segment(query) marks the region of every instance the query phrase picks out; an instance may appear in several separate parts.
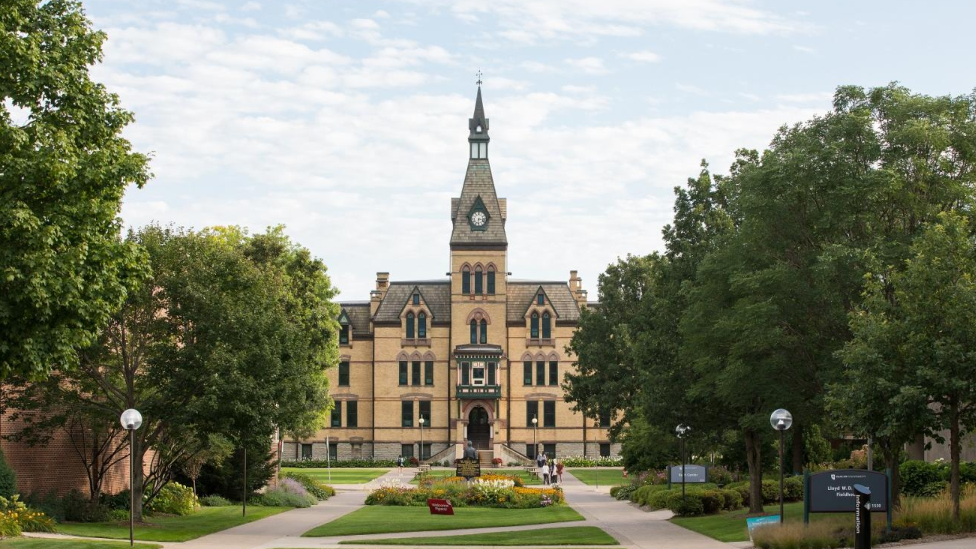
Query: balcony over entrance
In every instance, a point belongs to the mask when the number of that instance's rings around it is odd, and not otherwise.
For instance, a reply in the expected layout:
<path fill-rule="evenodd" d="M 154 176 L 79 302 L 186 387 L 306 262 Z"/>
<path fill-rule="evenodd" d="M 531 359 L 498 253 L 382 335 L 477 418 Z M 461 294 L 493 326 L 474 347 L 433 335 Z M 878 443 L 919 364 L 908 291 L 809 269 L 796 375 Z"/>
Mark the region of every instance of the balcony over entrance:
<path fill-rule="evenodd" d="M 468 385 L 458 384 L 456 387 L 456 396 L 460 399 L 499 399 L 501 396 L 501 386 L 498 384 L 489 385 L 485 384 L 481 385 Z"/>

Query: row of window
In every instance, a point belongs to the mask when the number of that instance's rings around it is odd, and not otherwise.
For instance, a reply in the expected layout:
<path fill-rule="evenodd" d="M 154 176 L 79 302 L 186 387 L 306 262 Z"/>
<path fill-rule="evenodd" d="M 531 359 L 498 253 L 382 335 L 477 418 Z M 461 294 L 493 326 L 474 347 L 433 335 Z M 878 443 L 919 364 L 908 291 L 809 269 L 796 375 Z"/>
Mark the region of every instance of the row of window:
<path fill-rule="evenodd" d="M 462 289 L 462 294 L 472 294 L 472 284 L 474 288 L 473 294 L 480 295 L 482 294 L 495 295 L 495 272 L 491 267 L 485 274 L 480 267 L 476 267 L 473 275 L 468 267 L 464 267 L 461 273 Z"/>
<path fill-rule="evenodd" d="M 541 337 L 545 339 L 551 338 L 551 315 L 547 312 L 543 312 L 541 319 Z M 538 313 L 533 313 L 530 320 L 530 337 L 533 339 L 540 339 L 540 317 Z"/>
<path fill-rule="evenodd" d="M 470 343 L 474 344 L 478 343 L 485 344 L 487 343 L 487 322 L 484 318 L 479 322 L 473 318 L 470 322 Z"/>
<path fill-rule="evenodd" d="M 527 386 L 533 385 L 533 378 L 536 386 L 542 386 L 547 385 L 546 366 L 546 361 L 538 361 L 535 363 L 534 378 L 533 377 L 533 361 L 523 361 L 523 384 Z M 558 361 L 549 361 L 548 376 L 548 386 L 555 386 L 559 384 L 558 369 Z"/>
<path fill-rule="evenodd" d="M 416 333 L 415 330 L 415 315 L 411 312 L 406 315 L 406 330 L 405 339 L 412 339 L 417 338 L 422 339 L 426 338 L 427 321 L 425 312 L 420 312 L 416 317 Z"/>
<path fill-rule="evenodd" d="M 412 427 L 415 425 L 414 418 L 414 401 L 401 401 L 401 427 Z M 424 419 L 424 427 L 431 427 L 431 401 L 418 401 L 419 417 Z"/>
<path fill-rule="evenodd" d="M 346 427 L 351 428 L 358 427 L 358 401 L 336 401 L 335 406 L 331 413 L 331 419 L 330 423 L 331 427 L 342 427 L 342 414 L 343 402 L 345 402 L 346 412 Z"/>
<path fill-rule="evenodd" d="M 421 361 L 415 361 L 408 363 L 408 361 L 399 361 L 399 385 L 404 386 L 408 385 L 421 386 Z M 434 361 L 425 361 L 423 364 L 423 385 L 434 385 Z"/>
<path fill-rule="evenodd" d="M 535 427 L 536 423 L 532 420 L 537 420 L 540 427 L 556 427 L 556 400 L 543 401 L 543 417 L 539 422 L 539 401 L 526 401 L 526 427 Z"/>
<path fill-rule="evenodd" d="M 401 456 L 409 460 L 409 459 L 414 457 L 414 444 L 401 444 Z M 431 443 L 418 444 L 416 445 L 419 446 L 421 455 L 419 459 L 424 460 L 430 459 L 431 453 Z"/>
<path fill-rule="evenodd" d="M 557 458 L 557 445 L 554 443 L 547 443 L 540 446 L 548 459 Z M 600 457 L 610 457 L 610 452 L 611 448 L 609 443 L 600 443 L 599 446 Z M 536 457 L 537 445 L 531 444 L 526 444 L 526 456 L 533 459 Z"/>
<path fill-rule="evenodd" d="M 477 361 L 473 362 L 461 362 L 461 385 L 476 385 L 480 386 L 485 385 L 492 386 L 496 385 L 496 377 L 497 363 L 493 362 L 488 362 Z"/>

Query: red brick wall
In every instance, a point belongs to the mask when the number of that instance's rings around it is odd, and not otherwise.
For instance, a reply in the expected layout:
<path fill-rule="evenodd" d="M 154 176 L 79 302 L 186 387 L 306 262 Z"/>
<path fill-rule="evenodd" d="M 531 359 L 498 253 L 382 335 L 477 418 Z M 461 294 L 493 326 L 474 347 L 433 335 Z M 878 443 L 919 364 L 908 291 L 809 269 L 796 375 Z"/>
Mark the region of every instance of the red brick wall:
<path fill-rule="evenodd" d="M 30 447 L 25 444 L 0 439 L 0 445 L 8 462 L 16 474 L 18 491 L 23 494 L 38 493 L 45 494 L 53 490 L 60 496 L 75 488 L 87 496 L 89 492 L 88 479 L 84 465 L 72 445 L 68 433 L 58 430 L 47 445 Z M 110 469 L 103 482 L 102 493 L 113 494 L 128 488 L 129 484 L 129 461 L 126 457 Z M 4 435 L 19 431 L 23 426 L 23 420 L 10 421 L 8 410 L 0 420 L 0 434 Z"/>

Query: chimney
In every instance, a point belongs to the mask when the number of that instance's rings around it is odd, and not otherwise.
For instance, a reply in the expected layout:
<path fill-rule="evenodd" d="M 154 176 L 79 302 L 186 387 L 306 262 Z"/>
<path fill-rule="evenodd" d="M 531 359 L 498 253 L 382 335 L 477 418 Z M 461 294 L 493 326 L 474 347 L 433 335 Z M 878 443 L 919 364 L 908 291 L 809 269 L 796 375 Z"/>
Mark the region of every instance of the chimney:
<path fill-rule="evenodd" d="M 376 285 L 376 289 L 370 292 L 370 311 L 371 319 L 375 314 L 380 304 L 387 292 L 389 287 L 389 272 L 377 272 Z"/>
<path fill-rule="evenodd" d="M 587 291 L 582 289 L 582 280 L 578 275 L 578 270 L 571 270 L 570 273 L 569 286 L 574 298 L 577 302 L 578 306 L 582 307 L 586 305 L 587 299 Z"/>

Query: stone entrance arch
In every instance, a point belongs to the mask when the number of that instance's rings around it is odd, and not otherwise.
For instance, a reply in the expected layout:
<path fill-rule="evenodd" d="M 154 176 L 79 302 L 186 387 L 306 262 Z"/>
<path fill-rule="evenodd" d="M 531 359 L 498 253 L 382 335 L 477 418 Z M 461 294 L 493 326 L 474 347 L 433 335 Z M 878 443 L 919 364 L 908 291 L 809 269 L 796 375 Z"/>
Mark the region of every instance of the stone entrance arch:
<path fill-rule="evenodd" d="M 479 450 L 489 450 L 491 446 L 491 438 L 490 434 L 491 428 L 489 412 L 482 406 L 475 406 L 470 411 L 468 417 L 467 434 L 469 439 L 474 447 Z"/>

